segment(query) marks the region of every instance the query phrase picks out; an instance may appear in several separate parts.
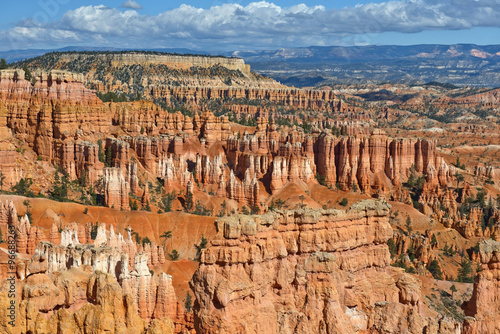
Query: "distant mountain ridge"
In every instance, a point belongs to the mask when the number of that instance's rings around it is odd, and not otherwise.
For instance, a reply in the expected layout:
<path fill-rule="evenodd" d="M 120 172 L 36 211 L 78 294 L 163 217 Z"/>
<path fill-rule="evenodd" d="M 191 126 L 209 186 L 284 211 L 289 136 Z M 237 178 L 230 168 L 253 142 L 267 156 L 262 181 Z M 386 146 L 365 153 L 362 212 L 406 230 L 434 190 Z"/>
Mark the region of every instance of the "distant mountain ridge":
<path fill-rule="evenodd" d="M 456 44 L 454 45 L 364 46 L 343 47 L 339 46 L 325 47 L 318 46 L 302 48 L 284 48 L 272 51 L 236 51 L 231 55 L 241 57 L 252 66 L 253 70 L 288 85 L 303 86 L 310 86 L 340 84 L 360 84 L 389 82 L 393 83 L 420 84 L 432 81 L 462 85 L 500 87 L 500 45 L 493 45 L 481 46 L 473 44 Z"/>
<path fill-rule="evenodd" d="M 272 61 L 295 62 L 311 62 L 315 63 L 320 62 L 346 63 L 353 62 L 368 62 L 399 59 L 443 59 L 458 58 L 462 59 L 466 58 L 475 59 L 493 59 L 500 60 L 500 45 L 494 45 L 480 46 L 473 44 L 438 45 L 430 44 L 423 44 L 421 45 L 399 46 L 395 45 L 369 46 L 317 46 L 294 48 L 281 48 L 277 50 L 257 51 L 236 51 L 232 53 L 233 56 L 242 57 L 248 62 L 265 62 Z"/>
<path fill-rule="evenodd" d="M 500 83 L 500 45 L 455 44 L 451 45 L 422 44 L 406 46 L 389 45 L 373 46 L 318 46 L 291 48 L 281 48 L 276 50 L 218 51 L 199 51 L 188 49 L 157 49 L 143 50 L 184 54 L 217 55 L 242 58 L 251 66 L 253 71 L 268 76 L 285 84 L 300 87 L 339 84 L 357 84 L 391 82 L 395 83 L 418 84 L 434 81 L 459 85 L 498 87 Z M 58 50 L 17 50 L 0 52 L 0 57 L 10 62 L 39 56 L 51 51 L 127 51 L 126 49 L 89 47 L 68 47 Z"/>

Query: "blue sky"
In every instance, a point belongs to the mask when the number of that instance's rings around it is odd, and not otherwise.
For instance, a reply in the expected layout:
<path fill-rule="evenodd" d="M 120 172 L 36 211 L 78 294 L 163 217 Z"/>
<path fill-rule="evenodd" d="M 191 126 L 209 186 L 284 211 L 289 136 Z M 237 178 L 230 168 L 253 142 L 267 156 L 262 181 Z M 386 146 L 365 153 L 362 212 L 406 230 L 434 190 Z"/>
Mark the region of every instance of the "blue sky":
<path fill-rule="evenodd" d="M 4 2 L 0 14 L 0 50 L 36 48 L 57 48 L 65 46 L 102 46 L 132 48 L 188 48 L 198 50 L 235 50 L 272 49 L 316 45 L 417 44 L 434 43 L 445 44 L 464 43 L 487 44 L 500 44 L 500 0 L 428 0 L 360 1 L 356 2 L 344 0 L 330 1 L 234 1 L 226 0 L 200 1 L 104 0 L 26 0 L 14 2 Z"/>

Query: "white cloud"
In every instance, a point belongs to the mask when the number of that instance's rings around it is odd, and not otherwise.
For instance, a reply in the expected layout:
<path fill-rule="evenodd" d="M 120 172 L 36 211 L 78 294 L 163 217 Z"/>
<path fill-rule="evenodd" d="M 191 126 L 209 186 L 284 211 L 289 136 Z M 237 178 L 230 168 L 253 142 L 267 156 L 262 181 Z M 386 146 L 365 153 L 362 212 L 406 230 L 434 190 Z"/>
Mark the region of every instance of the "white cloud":
<path fill-rule="evenodd" d="M 472 27 L 500 27 L 498 16 L 499 0 L 443 0 L 439 2 L 432 0 L 404 0 L 378 3 L 371 3 L 340 9 L 327 9 L 322 6 L 310 6 L 303 4 L 287 7 L 281 7 L 273 3 L 264 1 L 250 3 L 246 7 L 236 3 L 228 3 L 206 9 L 198 8 L 184 4 L 177 8 L 153 16 L 140 14 L 134 10 L 121 10 L 102 6 L 85 6 L 66 12 L 59 21 L 47 24 L 37 24 L 30 20 L 19 22 L 16 27 L 0 33 L 0 44 L 7 39 L 12 42 L 21 41 L 28 44 L 47 43 L 51 41 L 70 42 L 80 42 L 87 45 L 105 40 L 107 45 L 119 47 L 188 47 L 200 49 L 216 49 L 253 48 L 291 46 L 326 45 L 337 44 L 347 38 L 356 40 L 355 36 L 373 33 L 392 32 L 414 33 L 429 30 L 447 30 L 468 29 Z M 138 10 L 138 3 L 128 0 L 121 6 Z"/>
<path fill-rule="evenodd" d="M 125 8 L 137 10 L 143 9 L 143 8 L 140 4 L 133 0 L 127 0 L 120 6 L 123 8 Z"/>

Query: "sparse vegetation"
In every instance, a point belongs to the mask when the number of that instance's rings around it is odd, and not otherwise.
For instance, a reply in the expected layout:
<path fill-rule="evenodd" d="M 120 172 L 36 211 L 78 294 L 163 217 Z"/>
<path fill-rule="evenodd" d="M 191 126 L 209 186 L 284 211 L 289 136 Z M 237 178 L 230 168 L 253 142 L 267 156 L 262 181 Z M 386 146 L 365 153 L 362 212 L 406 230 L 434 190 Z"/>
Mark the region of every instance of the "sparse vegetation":
<path fill-rule="evenodd" d="M 188 191 L 185 198 L 185 202 L 184 204 L 186 213 L 187 212 L 191 212 L 193 208 L 193 196 L 192 192 Z"/>
<path fill-rule="evenodd" d="M 435 279 L 441 280 L 443 279 L 443 275 L 440 266 L 439 262 L 437 259 L 433 259 L 428 266 L 428 270 L 432 275 Z"/>
<path fill-rule="evenodd" d="M 54 178 L 54 183 L 52 188 L 50 191 L 50 198 L 55 200 L 58 201 L 63 202 L 68 200 L 68 185 L 69 183 L 67 174 L 63 174 L 61 178 L 56 170 L 56 172 Z"/>
<path fill-rule="evenodd" d="M 461 263 L 460 262 L 460 267 L 458 271 L 457 281 L 459 282 L 468 283 L 473 283 L 474 281 L 474 275 L 472 267 L 471 262 L 470 260 L 464 257 L 463 256 Z"/>
<path fill-rule="evenodd" d="M 162 233 L 159 237 L 160 239 L 164 239 L 162 243 L 162 247 L 165 251 L 165 245 L 167 240 L 171 238 L 172 238 L 172 231 L 169 230 Z"/>
<path fill-rule="evenodd" d="M 34 197 L 34 193 L 33 192 L 30 188 L 34 181 L 30 178 L 21 178 L 17 184 L 12 187 L 12 192 L 17 195 L 28 197 Z"/>
<path fill-rule="evenodd" d="M 203 234 L 198 245 L 195 245 L 195 247 L 197 251 L 195 257 L 195 258 L 198 262 L 201 255 L 201 252 L 202 250 L 207 248 L 208 241 Z"/>
<path fill-rule="evenodd" d="M 189 292 L 189 290 L 185 298 L 184 303 L 184 307 L 186 311 L 187 312 L 191 312 L 192 306 L 192 298 Z"/>
<path fill-rule="evenodd" d="M 0 61 L 0 70 L 5 69 L 7 69 L 9 67 L 5 59 L 3 58 L 1 58 Z"/>
<path fill-rule="evenodd" d="M 179 259 L 180 255 L 176 249 L 173 249 L 169 255 L 168 255 L 171 261 L 177 261 Z"/>

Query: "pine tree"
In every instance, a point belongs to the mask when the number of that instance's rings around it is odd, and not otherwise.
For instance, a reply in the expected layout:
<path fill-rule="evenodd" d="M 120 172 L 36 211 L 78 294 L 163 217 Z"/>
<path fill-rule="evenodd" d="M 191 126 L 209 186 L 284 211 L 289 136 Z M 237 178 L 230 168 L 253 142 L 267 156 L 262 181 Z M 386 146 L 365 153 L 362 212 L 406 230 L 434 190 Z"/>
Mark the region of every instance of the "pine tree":
<path fill-rule="evenodd" d="M 189 292 L 188 292 L 185 298 L 185 302 L 184 306 L 186 311 L 189 312 L 191 312 L 192 306 L 192 298 Z"/>
<path fill-rule="evenodd" d="M 112 153 L 111 146 L 108 146 L 106 150 L 105 165 L 108 167 L 112 167 Z"/>
<path fill-rule="evenodd" d="M 105 156 L 102 147 L 102 141 L 100 138 L 97 142 L 98 146 L 98 157 L 99 161 L 104 163 L 105 161 Z"/>
<path fill-rule="evenodd" d="M 472 267 L 471 265 L 471 261 L 465 258 L 462 258 L 462 259 L 458 273 L 457 281 L 465 283 L 473 283 L 474 280 Z"/>
<path fill-rule="evenodd" d="M 452 292 L 452 298 L 454 294 L 456 291 L 457 293 L 457 289 L 455 285 L 453 285 L 450 287 L 450 291 Z"/>
<path fill-rule="evenodd" d="M 193 196 L 192 192 L 188 191 L 186 195 L 185 202 L 185 208 L 187 212 L 190 212 L 193 208 Z"/>
<path fill-rule="evenodd" d="M 32 80 L 32 75 L 30 71 L 26 65 L 24 65 L 22 69 L 24 70 L 25 74 L 25 80 L 30 81 Z"/>
<path fill-rule="evenodd" d="M 179 259 L 180 256 L 177 250 L 175 249 L 173 249 L 169 255 L 169 257 L 171 261 L 175 261 Z"/>
<path fill-rule="evenodd" d="M 430 272 L 435 279 L 441 280 L 443 279 L 442 274 L 439 263 L 437 259 L 433 259 L 435 260 L 432 260 L 428 267 L 429 272 Z"/>
<path fill-rule="evenodd" d="M 4 181 L 6 178 L 5 174 L 0 170 L 0 190 L 3 190 L 3 187 Z"/>
<path fill-rule="evenodd" d="M 5 59 L 3 58 L 1 58 L 0 61 L 0 70 L 5 69 L 9 68 L 8 67 L 8 65 Z"/>
<path fill-rule="evenodd" d="M 195 247 L 197 250 L 196 257 L 195 255 L 196 260 L 199 260 L 201 253 L 202 250 L 206 248 L 207 248 L 208 240 L 202 235 L 199 245 L 195 245 Z"/>
<path fill-rule="evenodd" d="M 411 235 L 413 231 L 411 225 L 412 225 L 412 221 L 410 217 L 411 216 L 407 216 L 407 219 L 405 225 L 407 229 L 408 233 L 408 235 Z"/>

